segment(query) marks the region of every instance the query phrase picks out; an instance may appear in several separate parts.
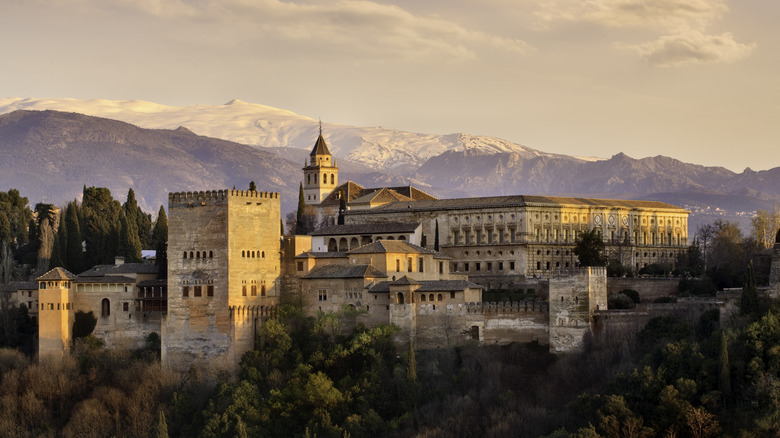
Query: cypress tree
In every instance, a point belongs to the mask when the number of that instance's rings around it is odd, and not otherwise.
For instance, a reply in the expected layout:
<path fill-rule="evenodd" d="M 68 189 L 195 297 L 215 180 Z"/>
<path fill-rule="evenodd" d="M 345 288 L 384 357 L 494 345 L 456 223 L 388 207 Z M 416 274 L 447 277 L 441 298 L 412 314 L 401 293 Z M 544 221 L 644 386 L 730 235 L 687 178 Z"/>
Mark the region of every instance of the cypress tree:
<path fill-rule="evenodd" d="M 295 233 L 296 235 L 305 234 L 304 226 L 303 217 L 305 213 L 305 203 L 303 190 L 302 183 L 300 183 L 299 188 L 299 196 L 297 212 L 296 217 L 296 226 Z"/>
<path fill-rule="evenodd" d="M 64 260 L 66 268 L 72 272 L 77 273 L 84 271 L 84 256 L 82 235 L 77 214 L 76 202 L 74 201 L 68 204 L 65 220 L 66 231 L 65 260 Z"/>
<path fill-rule="evenodd" d="M 438 218 L 435 223 L 435 230 L 434 245 L 434 249 L 435 251 L 439 251 L 439 227 Z"/>
<path fill-rule="evenodd" d="M 66 257 L 65 254 L 67 243 L 65 216 L 66 209 L 60 212 L 59 225 L 54 240 L 50 265 L 50 268 L 59 267 L 65 267 L 65 261 Z"/>
<path fill-rule="evenodd" d="M 169 438 L 167 423 L 164 412 L 162 409 L 159 412 L 158 423 L 155 438 Z"/>
<path fill-rule="evenodd" d="M 254 181 L 252 179 L 249 184 L 249 191 L 256 191 L 256 185 Z"/>
<path fill-rule="evenodd" d="M 747 268 L 746 273 L 745 284 L 743 288 L 740 306 L 740 313 L 744 315 L 751 314 L 758 310 L 758 297 L 754 269 L 752 259 Z"/>
<path fill-rule="evenodd" d="M 409 349 L 408 354 L 409 358 L 408 360 L 407 379 L 412 382 L 417 382 L 416 363 L 415 352 L 413 346 L 413 342 L 411 338 L 409 341 Z"/>
<path fill-rule="evenodd" d="M 123 215 L 120 216 L 119 247 L 118 254 L 124 256 L 126 262 L 133 263 L 137 263 L 141 262 L 141 246 L 136 227 L 135 222 Z"/>
<path fill-rule="evenodd" d="M 167 217 L 163 207 L 161 204 L 152 234 L 152 242 L 153 246 L 156 251 L 156 260 L 155 262 L 158 268 L 158 274 L 159 278 L 167 278 L 167 252 L 168 226 Z"/>
<path fill-rule="evenodd" d="M 720 364 L 719 383 L 719 387 L 725 404 L 729 400 L 731 392 L 731 383 L 730 368 L 728 350 L 728 343 L 725 330 L 721 335 L 721 348 L 719 360 Z"/>

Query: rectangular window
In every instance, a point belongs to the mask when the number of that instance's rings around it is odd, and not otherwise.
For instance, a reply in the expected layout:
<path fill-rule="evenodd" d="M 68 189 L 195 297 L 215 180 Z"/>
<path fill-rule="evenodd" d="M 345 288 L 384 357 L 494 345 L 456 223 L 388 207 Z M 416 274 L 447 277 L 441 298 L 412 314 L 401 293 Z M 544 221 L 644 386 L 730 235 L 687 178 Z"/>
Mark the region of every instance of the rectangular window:
<path fill-rule="evenodd" d="M 424 262 L 422 258 L 418 259 L 418 272 L 424 272 Z"/>
<path fill-rule="evenodd" d="M 257 286 L 258 285 L 255 284 L 251 285 L 251 296 L 257 296 Z"/>
<path fill-rule="evenodd" d="M 515 263 L 514 261 L 510 261 L 510 268 L 508 269 L 512 270 L 515 270 Z"/>
<path fill-rule="evenodd" d="M 319 289 L 318 292 L 318 300 L 321 301 L 327 301 L 327 290 L 325 289 Z"/>
<path fill-rule="evenodd" d="M 482 243 L 482 235 L 481 231 L 478 230 L 476 234 L 476 241 L 477 245 L 481 245 Z"/>
<path fill-rule="evenodd" d="M 512 229 L 510 229 L 510 239 L 511 243 L 516 243 L 516 230 Z"/>
<path fill-rule="evenodd" d="M 411 257 L 408 257 L 407 260 L 407 271 L 409 272 L 413 272 L 413 261 Z"/>
<path fill-rule="evenodd" d="M 443 262 L 439 262 L 439 273 L 443 273 L 444 268 L 442 267 L 444 267 L 444 263 Z"/>
<path fill-rule="evenodd" d="M 459 243 L 459 231 L 453 231 L 453 243 L 454 245 L 458 245 Z"/>
<path fill-rule="evenodd" d="M 493 230 L 489 230 L 491 229 L 487 230 L 487 242 L 488 244 L 492 244 L 493 242 Z"/>
<path fill-rule="evenodd" d="M 202 286 L 198 285 L 196 286 L 194 286 L 194 296 L 197 297 L 201 297 L 202 295 Z"/>
<path fill-rule="evenodd" d="M 487 262 L 487 267 L 486 265 L 487 271 L 491 271 L 492 269 L 492 264 L 491 262 Z"/>
<path fill-rule="evenodd" d="M 247 287 L 248 286 L 244 285 L 242 287 L 242 296 L 247 296 Z"/>
<path fill-rule="evenodd" d="M 182 296 L 185 297 L 189 297 L 189 286 L 183 286 L 182 289 Z"/>
<path fill-rule="evenodd" d="M 303 271 L 304 267 L 303 268 L 303 263 L 302 261 L 298 261 L 297 264 L 297 270 L 300 271 L 298 272 Z"/>
<path fill-rule="evenodd" d="M 471 244 L 471 238 L 470 240 L 471 235 L 470 230 L 466 230 L 465 233 L 465 240 L 464 244 L 467 245 Z"/>
<path fill-rule="evenodd" d="M 469 271 L 469 263 L 464 263 L 464 271 L 467 272 Z"/>
<path fill-rule="evenodd" d="M 505 268 L 504 267 L 503 262 L 499 262 L 498 265 L 498 270 L 501 271 Z"/>
<path fill-rule="evenodd" d="M 480 271 L 481 267 L 481 263 L 480 262 L 476 262 L 475 265 L 475 269 L 476 271 Z"/>
<path fill-rule="evenodd" d="M 266 296 L 266 287 L 263 283 L 263 285 L 261 285 L 261 296 Z"/>
<path fill-rule="evenodd" d="M 455 292 L 453 291 L 451 292 L 450 293 L 450 298 L 453 299 L 455 298 Z"/>
<path fill-rule="evenodd" d="M 129 312 L 129 303 L 127 302 L 123 302 L 123 311 L 127 312 L 128 310 Z"/>
<path fill-rule="evenodd" d="M 398 259 L 396 259 L 396 272 L 400 272 L 400 260 Z"/>
<path fill-rule="evenodd" d="M 212 285 L 208 285 L 207 288 L 207 296 L 209 297 L 213 297 L 214 293 L 214 286 Z"/>

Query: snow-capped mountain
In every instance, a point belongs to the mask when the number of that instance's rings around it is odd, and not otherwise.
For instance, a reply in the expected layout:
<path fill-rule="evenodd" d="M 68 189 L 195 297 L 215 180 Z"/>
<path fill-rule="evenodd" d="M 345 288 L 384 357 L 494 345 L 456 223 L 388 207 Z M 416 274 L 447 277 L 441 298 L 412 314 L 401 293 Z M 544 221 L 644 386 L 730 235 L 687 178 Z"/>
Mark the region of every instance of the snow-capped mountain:
<path fill-rule="evenodd" d="M 0 115 L 17 110 L 53 110 L 76 113 L 119 120 L 147 129 L 175 129 L 182 126 L 197 134 L 253 146 L 272 147 L 311 148 L 318 134 L 319 125 L 317 120 L 273 107 L 233 100 L 223 105 L 168 106 L 140 100 L 120 101 L 108 100 L 40 99 L 0 98 Z M 353 161 L 377 170 L 391 170 L 398 173 L 407 174 L 416 170 L 429 159 L 449 150 L 474 152 L 489 155 L 497 153 L 516 153 L 528 158 L 542 156 L 554 156 L 497 138 L 462 134 L 438 135 L 413 133 L 382 127 L 361 127 L 323 123 L 323 134 L 335 156 Z"/>

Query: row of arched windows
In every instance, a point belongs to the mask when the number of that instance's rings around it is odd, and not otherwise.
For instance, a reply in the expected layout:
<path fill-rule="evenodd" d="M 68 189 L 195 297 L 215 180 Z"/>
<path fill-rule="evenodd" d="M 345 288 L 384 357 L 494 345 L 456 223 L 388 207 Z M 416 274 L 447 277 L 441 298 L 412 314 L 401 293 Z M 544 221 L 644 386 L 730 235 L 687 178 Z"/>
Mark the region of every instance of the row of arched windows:
<path fill-rule="evenodd" d="M 434 294 L 429 294 L 428 299 L 428 301 L 434 302 Z M 426 300 L 426 296 L 425 294 L 421 294 L 420 299 L 421 302 L 425 302 Z M 443 296 L 442 294 L 438 294 L 436 298 L 438 299 L 435 301 L 443 301 Z"/>
<path fill-rule="evenodd" d="M 316 172 L 311 174 L 307 174 L 307 185 L 316 184 L 317 184 L 317 176 Z M 328 184 L 328 175 L 326 172 L 323 176 L 322 180 L 322 184 Z M 335 173 L 331 173 L 330 176 L 330 184 L 335 184 Z"/>
<path fill-rule="evenodd" d="M 264 258 L 265 256 L 265 252 L 263 251 L 256 251 L 242 250 L 241 256 L 245 258 L 256 258 L 256 257 L 260 258 Z"/>
<path fill-rule="evenodd" d="M 183 254 L 183 259 L 199 259 L 203 258 L 204 259 L 209 258 L 209 259 L 213 258 L 213 251 L 188 251 L 190 252 L 184 251 Z"/>

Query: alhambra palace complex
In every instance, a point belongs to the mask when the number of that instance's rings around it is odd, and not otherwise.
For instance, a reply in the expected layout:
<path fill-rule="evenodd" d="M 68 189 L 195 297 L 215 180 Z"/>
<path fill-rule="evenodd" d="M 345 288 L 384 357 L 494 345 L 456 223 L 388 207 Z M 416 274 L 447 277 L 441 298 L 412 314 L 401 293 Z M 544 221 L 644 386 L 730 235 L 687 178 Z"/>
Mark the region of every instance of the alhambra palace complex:
<path fill-rule="evenodd" d="M 586 343 L 627 330 L 639 330 L 645 321 L 659 312 L 698 312 L 715 307 L 728 312 L 728 298 L 679 300 L 677 304 L 651 305 L 644 311 L 621 312 L 607 310 L 607 293 L 631 287 L 650 299 L 676 292 L 676 280 L 608 278 L 604 267 L 580 268 L 573 250 L 578 233 L 599 229 L 612 255 L 636 270 L 653 263 L 673 264 L 688 242 L 687 210 L 660 202 L 532 196 L 438 199 L 413 187 L 365 188 L 353 182 L 339 183 L 336 165 L 321 134 L 303 171 L 304 197 L 322 219 L 342 215 L 344 224 L 330 226 L 306 236 L 280 236 L 280 202 L 278 193 L 231 190 L 169 193 L 168 279 L 158 280 L 155 265 L 128 263 L 96 266 L 76 276 L 58 267 L 16 291 L 17 299 L 38 315 L 40 355 L 62 356 L 69 348 L 75 311 L 92 311 L 98 319 L 95 334 L 111 345 L 139 345 L 152 331 L 161 334 L 163 366 L 184 370 L 194 363 L 234 369 L 243 353 L 253 348 L 257 331 L 283 299 L 300 305 L 308 315 L 351 308 L 351 324 L 393 323 L 401 328 L 396 341 L 406 346 L 411 338 L 418 349 L 477 342 L 486 344 L 535 341 L 561 353 L 582 351 Z M 484 289 L 512 289 L 536 298 L 503 303 L 482 301 Z M 775 246 L 772 274 L 774 294 L 780 286 L 780 245 Z"/>

